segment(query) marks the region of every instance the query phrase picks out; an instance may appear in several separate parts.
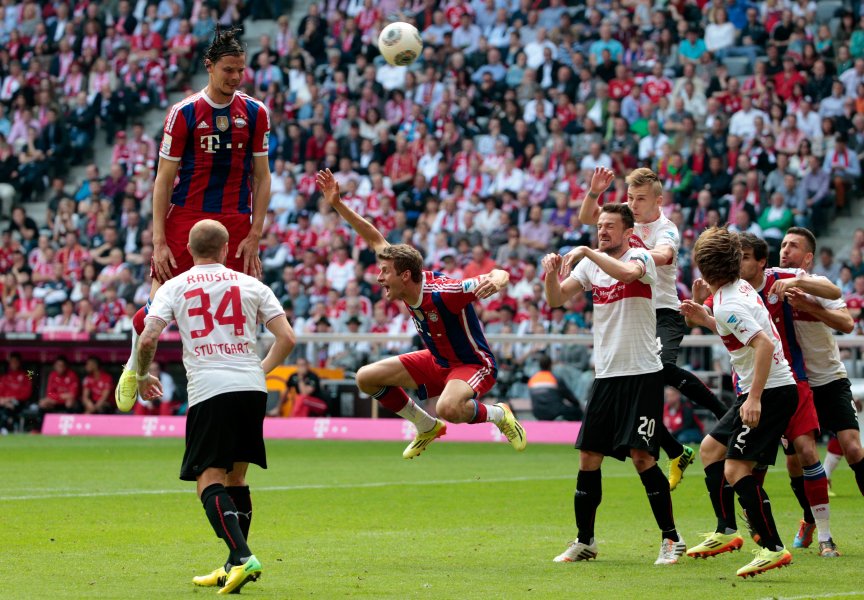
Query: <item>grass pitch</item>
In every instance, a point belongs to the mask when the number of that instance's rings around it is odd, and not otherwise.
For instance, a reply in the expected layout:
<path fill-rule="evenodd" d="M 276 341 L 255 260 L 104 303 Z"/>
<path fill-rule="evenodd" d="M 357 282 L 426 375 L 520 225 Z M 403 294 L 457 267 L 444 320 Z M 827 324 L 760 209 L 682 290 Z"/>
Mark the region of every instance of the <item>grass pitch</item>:
<path fill-rule="evenodd" d="M 603 501 L 598 514 L 597 532 L 600 556 L 590 563 L 554 564 L 552 560 L 575 536 L 572 499 L 579 454 L 565 446 L 531 445 L 520 455 L 504 444 L 436 443 L 417 460 L 401 459 L 403 444 L 311 441 L 268 442 L 270 470 L 250 469 L 254 509 L 250 546 L 265 566 L 262 579 L 243 588 L 243 596 L 262 598 L 571 598 L 757 598 L 864 597 L 864 502 L 845 463 L 835 472 L 834 488 L 840 496 L 832 499 L 833 533 L 843 557 L 820 560 L 816 549 L 794 550 L 794 565 L 743 582 L 735 576 L 736 569 L 749 561 L 755 545 L 747 540 L 743 552 L 666 567 L 653 567 L 660 539 L 639 479 L 630 465 L 607 459 L 603 467 Z M 202 598 L 215 594 L 215 589 L 194 588 L 190 577 L 215 569 L 228 554 L 213 533 L 191 485 L 177 480 L 183 440 L 13 437 L 2 438 L 3 478 L 0 495 L 3 598 Z M 698 462 L 673 494 L 677 525 L 690 547 L 715 525 Z M 775 466 L 765 483 L 786 544 L 790 549 L 800 513 L 783 472 Z"/>

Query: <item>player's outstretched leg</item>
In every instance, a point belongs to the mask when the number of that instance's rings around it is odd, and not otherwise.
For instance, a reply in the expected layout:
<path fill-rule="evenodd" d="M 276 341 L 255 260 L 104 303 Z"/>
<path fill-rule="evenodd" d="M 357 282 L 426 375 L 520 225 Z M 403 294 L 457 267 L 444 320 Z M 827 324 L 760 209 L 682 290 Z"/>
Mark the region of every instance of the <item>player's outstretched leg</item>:
<path fill-rule="evenodd" d="M 131 411 L 137 401 L 138 391 L 138 386 L 136 377 L 137 363 L 137 341 L 138 337 L 144 330 L 144 319 L 147 313 L 150 302 L 148 299 L 147 304 L 136 312 L 133 318 L 132 349 L 130 357 L 125 366 L 115 389 L 115 401 L 119 410 L 126 412 Z"/>
<path fill-rule="evenodd" d="M 489 422 L 494 423 L 516 451 L 521 451 L 525 449 L 527 441 L 524 429 L 506 404 L 499 403 L 491 405 L 484 404 L 476 398 L 483 393 L 476 389 L 463 379 L 453 378 L 447 382 L 436 405 L 439 416 L 452 423 L 458 423 L 479 424 Z"/>
<path fill-rule="evenodd" d="M 692 373 L 671 362 L 667 362 L 663 364 L 664 384 L 674 387 L 680 391 L 682 395 L 699 405 L 711 411 L 718 420 L 727 412 L 728 408 L 701 380 Z"/>
<path fill-rule="evenodd" d="M 670 459 L 669 463 L 668 482 L 670 490 L 675 490 L 683 478 L 685 470 L 694 462 L 695 456 L 695 451 L 688 446 L 683 445 L 675 439 L 665 426 L 660 423 L 658 433 L 661 447 Z"/>

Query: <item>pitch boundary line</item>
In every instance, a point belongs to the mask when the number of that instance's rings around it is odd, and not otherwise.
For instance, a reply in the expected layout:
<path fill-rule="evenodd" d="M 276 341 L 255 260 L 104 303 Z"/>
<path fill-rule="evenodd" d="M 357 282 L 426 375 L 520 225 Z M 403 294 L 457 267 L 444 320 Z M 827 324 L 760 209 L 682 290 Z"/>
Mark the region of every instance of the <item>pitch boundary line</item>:
<path fill-rule="evenodd" d="M 859 591 L 855 592 L 842 592 L 813 594 L 807 594 L 795 596 L 771 596 L 758 599 L 759 600 L 803 600 L 819 598 L 831 598 L 857 596 L 864 596 L 864 592 Z"/>
<path fill-rule="evenodd" d="M 409 486 L 455 485 L 485 483 L 511 483 L 534 481 L 542 481 L 575 480 L 575 475 L 562 475 L 558 476 L 529 476 L 494 478 L 457 479 L 441 480 L 368 482 L 345 484 L 303 484 L 279 486 L 256 486 L 252 489 L 257 493 L 262 492 L 297 491 L 325 489 L 354 489 Z M 111 497 L 118 497 L 136 495 L 155 495 L 188 494 L 195 493 L 193 488 L 174 488 L 172 489 L 155 489 L 123 490 L 99 492 L 64 492 L 52 494 L 6 495 L 0 497 L 0 501 L 21 501 L 78 498 Z M 616 478 L 635 477 L 634 473 L 615 473 L 604 476 L 604 478 Z"/>

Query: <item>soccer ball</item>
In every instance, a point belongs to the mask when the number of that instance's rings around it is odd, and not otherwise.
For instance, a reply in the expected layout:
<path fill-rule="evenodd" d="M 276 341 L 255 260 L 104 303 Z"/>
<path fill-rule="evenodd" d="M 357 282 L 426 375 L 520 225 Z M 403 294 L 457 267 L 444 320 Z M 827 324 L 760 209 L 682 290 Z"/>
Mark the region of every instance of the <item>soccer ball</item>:
<path fill-rule="evenodd" d="M 403 22 L 396 22 L 388 25 L 381 31 L 378 40 L 379 51 L 388 63 L 395 66 L 406 66 L 411 64 L 420 56 L 423 44 L 418 31 L 413 25 Z"/>

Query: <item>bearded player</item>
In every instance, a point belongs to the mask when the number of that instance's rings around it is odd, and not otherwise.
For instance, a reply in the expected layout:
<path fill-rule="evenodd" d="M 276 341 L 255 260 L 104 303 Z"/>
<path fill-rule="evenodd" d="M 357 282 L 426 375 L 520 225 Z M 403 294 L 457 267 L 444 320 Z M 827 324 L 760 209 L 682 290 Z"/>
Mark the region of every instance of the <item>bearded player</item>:
<path fill-rule="evenodd" d="M 678 229 L 660 210 L 663 186 L 657 175 L 648 168 L 640 168 L 631 172 L 627 179 L 627 203 L 635 219 L 635 228 L 630 240 L 630 246 L 649 250 L 657 268 L 656 297 L 656 334 L 661 343 L 660 356 L 663 366 L 664 384 L 674 387 L 693 401 L 709 410 L 719 419 L 725 414 L 727 407 L 696 376 L 676 365 L 680 344 L 687 329 L 680 311 L 676 285 L 678 248 L 680 244 Z M 657 426 L 659 443 L 670 460 L 669 481 L 670 489 L 674 491 L 683 476 L 685 469 L 694 461 L 695 451 L 677 441 L 660 421 Z M 612 170 L 600 167 L 595 170 L 589 191 L 578 214 L 580 221 L 587 224 L 597 224 L 600 213 L 599 198 L 616 176 Z M 574 250 L 564 258 L 565 270 L 569 271 L 575 263 Z"/>
<path fill-rule="evenodd" d="M 238 30 L 218 30 L 203 58 L 209 77 L 208 85 L 201 91 L 174 105 L 167 114 L 153 196 L 153 258 L 151 264 L 153 283 L 147 305 L 137 312 L 133 321 L 132 352 L 115 390 L 115 399 L 119 410 L 130 411 L 137 400 L 136 367 L 136 345 L 152 300 L 161 284 L 194 266 L 186 245 L 192 225 L 204 219 L 213 219 L 223 224 L 229 232 L 228 267 L 259 278 L 261 271 L 258 249 L 270 196 L 270 179 L 268 158 L 269 136 L 269 114 L 263 103 L 239 91 L 245 67 L 245 48 L 237 38 Z"/>

